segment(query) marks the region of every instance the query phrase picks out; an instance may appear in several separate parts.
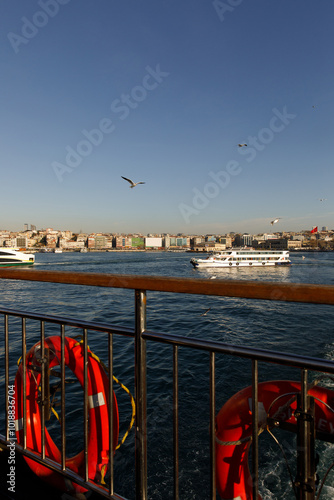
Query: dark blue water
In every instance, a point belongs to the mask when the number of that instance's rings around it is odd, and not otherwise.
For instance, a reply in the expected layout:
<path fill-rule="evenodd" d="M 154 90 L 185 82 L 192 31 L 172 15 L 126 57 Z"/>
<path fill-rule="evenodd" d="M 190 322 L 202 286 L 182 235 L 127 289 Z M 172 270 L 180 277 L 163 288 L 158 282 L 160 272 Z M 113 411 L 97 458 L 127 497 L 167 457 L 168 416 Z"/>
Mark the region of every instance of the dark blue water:
<path fill-rule="evenodd" d="M 147 328 L 151 330 L 274 350 L 308 355 L 333 360 L 333 329 L 334 309 L 328 306 L 207 297 L 147 292 Z M 194 270 L 190 264 L 191 254 L 167 252 L 109 252 L 99 253 L 37 254 L 34 269 L 63 271 L 147 275 L 238 280 L 246 280 L 293 283 L 334 284 L 334 253 L 321 253 L 291 254 L 292 266 L 273 268 Z M 180 497 L 184 499 L 208 499 L 209 415 L 208 354 L 179 348 L 180 368 Z M 0 280 L 1 306 L 17 309 L 103 322 L 130 327 L 134 327 L 134 292 L 125 290 Z M 172 427 L 172 352 L 171 347 L 149 343 L 147 347 L 148 409 L 148 475 L 149 497 L 154 500 L 173 498 Z M 261 435 L 260 441 L 261 467 L 261 492 L 263 499 L 293 499 L 284 461 L 277 445 L 266 436 Z M 217 411 L 230 396 L 250 383 L 251 363 L 245 360 L 238 361 L 228 356 L 217 356 L 216 377 Z M 134 469 L 134 430 L 129 436 L 115 456 L 115 490 L 129 499 L 133 499 Z M 82 391 L 75 383 L 65 386 L 70 408 L 66 419 L 68 455 L 82 450 Z M 114 340 L 114 373 L 134 394 L 134 365 L 133 342 L 131 338 L 121 337 Z M 295 370 L 260 364 L 260 380 L 292 378 L 299 379 L 299 373 Z M 120 434 L 124 433 L 129 422 L 131 411 L 128 395 L 116 389 L 120 413 Z M 20 323 L 11 319 L 10 328 L 11 359 L 16 360 L 20 354 Z M 97 334 L 89 333 L 89 344 L 92 350 L 106 362 L 106 336 L 102 333 Z M 333 446 L 320 444 L 318 450 L 321 456 L 319 469 L 320 477 L 333 460 Z M 29 347 L 39 339 L 39 325 L 28 321 L 27 326 Z M 286 453 L 291 458 L 295 457 L 295 437 L 283 435 L 281 439 L 287 447 Z M 321 498 L 327 500 L 334 498 L 334 477 L 330 476 Z M 57 442 L 59 426 L 55 419 L 47 424 Z M 54 327 L 48 325 L 47 334 L 59 333 Z M 69 328 L 65 333 L 70 336 L 79 333 Z M 15 377 L 16 367 L 11 367 L 11 377 Z M 210 307 L 209 313 L 201 316 Z"/>

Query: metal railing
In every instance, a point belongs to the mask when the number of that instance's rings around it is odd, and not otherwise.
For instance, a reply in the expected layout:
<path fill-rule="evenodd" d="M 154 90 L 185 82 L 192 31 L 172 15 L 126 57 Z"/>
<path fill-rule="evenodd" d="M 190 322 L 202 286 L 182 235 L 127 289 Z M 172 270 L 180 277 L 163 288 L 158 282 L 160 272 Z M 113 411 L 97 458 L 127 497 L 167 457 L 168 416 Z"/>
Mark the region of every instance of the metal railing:
<path fill-rule="evenodd" d="M 82 330 L 84 355 L 84 466 L 85 472 L 83 477 L 66 467 L 65 388 L 65 361 L 63 355 L 61 361 L 61 461 L 57 463 L 46 456 L 45 443 L 45 416 L 42 411 L 41 432 L 41 452 L 37 453 L 27 448 L 25 402 L 27 388 L 23 382 L 23 443 L 16 445 L 16 450 L 24 456 L 42 464 L 64 476 L 74 483 L 98 493 L 103 497 L 117 499 L 123 498 L 113 490 L 113 458 L 111 452 L 109 457 L 110 482 L 107 488 L 95 483 L 88 478 L 88 441 L 87 360 L 88 352 L 87 331 L 104 332 L 108 335 L 108 351 L 109 373 L 113 373 L 113 335 L 120 335 L 134 338 L 136 416 L 135 477 L 136 499 L 147 500 L 147 413 L 146 348 L 148 342 L 171 345 L 173 350 L 173 453 L 174 475 L 174 498 L 179 499 L 179 387 L 178 372 L 179 368 L 178 349 L 182 347 L 209 352 L 209 376 L 210 410 L 208 418 L 210 425 L 210 497 L 216 499 L 215 452 L 215 390 L 216 354 L 223 354 L 237 358 L 245 358 L 252 361 L 252 419 L 253 423 L 252 440 L 252 460 L 253 498 L 258 498 L 258 469 L 259 465 L 258 434 L 258 363 L 263 362 L 300 369 L 302 403 L 307 399 L 307 375 L 309 370 L 334 375 L 334 362 L 327 360 L 260 349 L 151 331 L 146 329 L 146 291 L 151 291 L 193 294 L 334 305 L 334 286 L 225 281 L 197 280 L 190 279 L 86 273 L 73 273 L 2 269 L 0 275 L 1 279 L 21 280 L 129 289 L 135 292 L 135 325 L 133 329 L 104 324 L 1 308 L 0 313 L 4 318 L 5 351 L 4 356 L 5 387 L 9 386 L 9 317 L 21 318 L 22 342 L 22 360 L 23 380 L 25 381 L 26 366 L 27 320 L 34 320 L 40 322 L 41 361 L 45 358 L 44 344 L 46 323 L 58 324 L 62 353 L 64 353 L 65 327 L 72 327 Z M 302 470 L 298 498 L 308 500 L 315 499 L 315 493 L 305 488 L 309 473 L 307 469 Z M 0 446 L 7 449 L 10 443 L 8 401 L 6 397 L 5 413 L 6 417 L 6 435 L 0 435 Z M 42 369 L 41 386 L 41 402 L 45 404 L 47 391 L 46 375 Z M 109 429 L 109 450 L 114 449 L 112 424 Z M 113 377 L 109 376 L 109 401 L 112 401 L 113 387 Z M 304 442 L 306 456 L 308 451 L 307 429 L 304 425 Z M 108 412 L 111 423 L 113 418 L 112 404 Z"/>

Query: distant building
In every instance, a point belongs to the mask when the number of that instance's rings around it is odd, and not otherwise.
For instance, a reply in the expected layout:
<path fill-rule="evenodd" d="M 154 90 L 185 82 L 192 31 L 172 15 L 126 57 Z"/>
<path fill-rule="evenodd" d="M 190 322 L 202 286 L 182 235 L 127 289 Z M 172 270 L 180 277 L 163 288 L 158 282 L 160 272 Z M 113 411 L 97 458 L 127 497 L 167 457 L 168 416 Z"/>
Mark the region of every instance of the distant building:
<path fill-rule="evenodd" d="M 226 249 L 226 245 L 222 243 L 218 243 L 213 241 L 209 241 L 211 242 L 200 243 L 192 246 L 191 248 L 193 251 L 200 252 L 216 252 L 223 251 Z"/>
<path fill-rule="evenodd" d="M 145 240 L 145 248 L 152 249 L 161 249 L 162 247 L 162 238 L 160 237 L 146 237 Z"/>
<path fill-rule="evenodd" d="M 89 236 L 87 239 L 87 247 L 92 249 L 95 248 L 95 237 L 93 236 Z"/>
<path fill-rule="evenodd" d="M 19 236 L 17 237 L 16 238 L 16 242 L 15 246 L 19 248 L 27 248 L 28 246 L 28 238 L 23 236 Z"/>
<path fill-rule="evenodd" d="M 244 233 L 241 238 L 242 246 L 246 246 L 251 247 L 253 243 L 253 236 L 247 233 Z"/>
<path fill-rule="evenodd" d="M 298 249 L 302 248 L 302 241 L 300 240 L 287 240 L 288 245 L 288 249 Z"/>
<path fill-rule="evenodd" d="M 275 239 L 258 240 L 254 240 L 253 243 L 253 247 L 257 249 L 266 249 L 281 250 L 285 250 L 289 248 L 288 243 L 288 241 L 291 241 L 297 245 L 302 243 L 298 241 L 294 242 L 285 238 L 273 238 Z"/>
<path fill-rule="evenodd" d="M 131 249 L 132 247 L 132 240 L 133 238 L 128 236 L 118 235 L 113 240 L 113 247 L 117 249 Z"/>
<path fill-rule="evenodd" d="M 145 244 L 144 239 L 143 237 L 136 236 L 131 238 L 131 247 L 134 248 L 139 249 L 143 249 Z"/>
<path fill-rule="evenodd" d="M 232 246 L 232 238 L 229 236 L 225 237 L 219 237 L 218 239 L 218 243 L 225 245 L 225 248 L 231 248 Z"/>
<path fill-rule="evenodd" d="M 95 238 L 95 249 L 101 249 L 106 247 L 106 237 L 102 235 L 97 235 Z"/>

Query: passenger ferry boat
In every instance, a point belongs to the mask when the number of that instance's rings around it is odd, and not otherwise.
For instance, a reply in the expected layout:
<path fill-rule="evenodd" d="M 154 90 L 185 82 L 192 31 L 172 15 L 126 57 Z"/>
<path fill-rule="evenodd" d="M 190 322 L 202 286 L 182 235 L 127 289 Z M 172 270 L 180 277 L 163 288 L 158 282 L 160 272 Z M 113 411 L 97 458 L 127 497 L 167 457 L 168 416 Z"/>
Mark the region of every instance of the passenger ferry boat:
<path fill-rule="evenodd" d="M 219 267 L 235 267 L 239 266 L 246 267 L 251 267 L 283 265 L 287 265 L 291 264 L 289 257 L 289 251 L 285 250 L 255 250 L 251 248 L 235 248 L 212 254 L 205 259 L 192 258 L 190 261 L 195 268 Z"/>
<path fill-rule="evenodd" d="M 34 254 L 27 253 L 17 250 L 19 249 L 2 247 L 0 249 L 0 267 L 23 266 L 29 265 L 33 265 L 35 261 L 35 257 Z"/>

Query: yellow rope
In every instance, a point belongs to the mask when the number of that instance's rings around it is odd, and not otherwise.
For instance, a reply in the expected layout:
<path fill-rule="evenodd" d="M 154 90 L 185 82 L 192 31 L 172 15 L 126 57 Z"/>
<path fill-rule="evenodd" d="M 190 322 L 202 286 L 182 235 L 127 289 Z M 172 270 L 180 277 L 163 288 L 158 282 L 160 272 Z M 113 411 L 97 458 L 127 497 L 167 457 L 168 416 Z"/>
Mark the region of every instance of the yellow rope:
<path fill-rule="evenodd" d="M 60 418 L 58 414 L 52 405 L 50 407 L 52 412 L 53 412 L 56 417 L 59 422 L 60 420 Z"/>
<path fill-rule="evenodd" d="M 107 470 L 107 464 L 104 464 L 101 469 L 101 483 L 102 485 L 106 485 L 106 483 L 104 479 L 105 479 L 105 477 Z"/>
<path fill-rule="evenodd" d="M 128 389 L 128 388 L 123 385 L 115 376 L 113 376 L 113 380 L 118 384 L 119 384 L 122 389 L 129 395 L 131 403 L 132 409 L 132 415 L 131 420 L 129 426 L 120 443 L 116 446 L 115 450 L 117 450 L 125 441 L 130 431 L 133 426 L 135 420 L 136 410 L 135 401 L 132 395 Z"/>
<path fill-rule="evenodd" d="M 123 384 L 113 375 L 113 380 L 129 395 L 131 403 L 132 409 L 132 414 L 130 423 L 128 428 L 119 444 L 116 446 L 115 450 L 119 449 L 120 447 L 125 441 L 129 433 L 133 426 L 135 420 L 136 410 L 135 400 L 134 399 L 128 388 Z M 109 370 L 107 366 L 101 361 L 99 357 L 92 352 L 89 347 L 90 346 L 86 346 L 88 347 L 90 356 L 98 362 L 103 368 L 108 375 L 109 375 Z M 78 345 L 83 344 L 83 340 L 82 339 L 74 345 Z"/>

